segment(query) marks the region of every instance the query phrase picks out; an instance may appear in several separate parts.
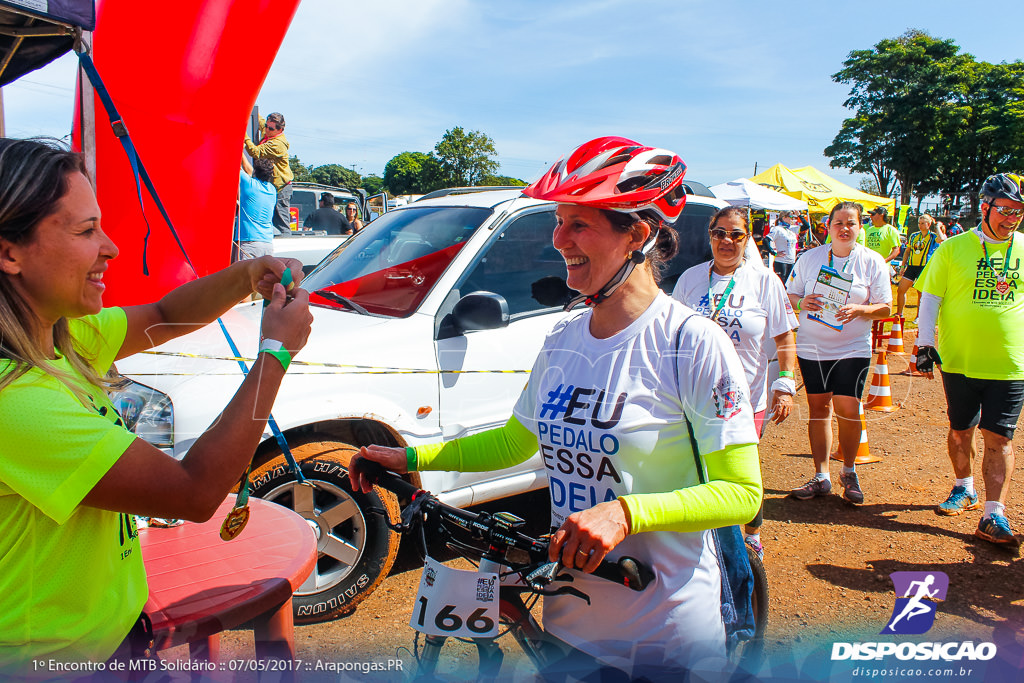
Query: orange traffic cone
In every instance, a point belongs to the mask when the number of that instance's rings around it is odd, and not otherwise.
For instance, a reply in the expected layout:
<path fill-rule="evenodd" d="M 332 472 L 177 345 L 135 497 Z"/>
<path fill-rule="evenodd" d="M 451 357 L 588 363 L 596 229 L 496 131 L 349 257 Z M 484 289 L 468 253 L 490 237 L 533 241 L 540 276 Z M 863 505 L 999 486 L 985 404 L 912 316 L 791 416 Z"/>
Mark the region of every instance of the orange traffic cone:
<path fill-rule="evenodd" d="M 909 364 L 907 369 L 898 374 L 902 375 L 918 377 L 925 376 L 916 370 L 916 363 L 918 352 L 918 347 L 915 342 L 909 361 Z"/>
<path fill-rule="evenodd" d="M 855 464 L 859 465 L 880 462 L 880 458 L 875 456 L 870 453 L 867 435 L 866 420 L 863 404 L 860 404 L 859 409 L 861 424 L 861 435 L 860 442 L 857 453 L 855 457 Z M 838 450 L 830 456 L 832 460 L 843 461 L 841 454 Z"/>
<path fill-rule="evenodd" d="M 891 412 L 899 409 L 892 403 L 890 383 L 885 351 L 879 351 L 873 374 L 866 405 L 868 409 L 878 411 Z"/>
<path fill-rule="evenodd" d="M 903 354 L 904 352 L 902 327 L 903 317 L 895 317 L 893 321 L 890 332 L 886 352 L 890 354 Z"/>

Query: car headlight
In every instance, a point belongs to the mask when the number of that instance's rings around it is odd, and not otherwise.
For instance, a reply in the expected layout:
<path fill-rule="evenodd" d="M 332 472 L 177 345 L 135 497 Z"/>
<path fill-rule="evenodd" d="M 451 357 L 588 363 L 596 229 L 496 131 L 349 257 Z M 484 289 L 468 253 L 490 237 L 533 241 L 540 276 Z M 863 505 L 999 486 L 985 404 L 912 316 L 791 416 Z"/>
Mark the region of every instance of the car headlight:
<path fill-rule="evenodd" d="M 116 370 L 112 370 L 111 375 L 115 382 L 108 390 L 108 394 L 114 407 L 122 418 L 127 429 L 154 446 L 160 448 L 169 448 L 173 446 L 173 406 L 169 396 L 152 388 L 116 374 Z"/>

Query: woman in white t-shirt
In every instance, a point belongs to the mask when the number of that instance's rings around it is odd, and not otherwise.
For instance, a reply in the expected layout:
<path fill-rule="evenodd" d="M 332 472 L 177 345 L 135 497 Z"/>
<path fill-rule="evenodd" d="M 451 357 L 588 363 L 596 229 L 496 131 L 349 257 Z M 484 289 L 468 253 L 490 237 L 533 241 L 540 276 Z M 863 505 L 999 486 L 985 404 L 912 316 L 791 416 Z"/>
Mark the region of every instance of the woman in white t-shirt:
<path fill-rule="evenodd" d="M 838 418 L 840 450 L 844 463 L 840 477 L 844 499 L 859 505 L 864 499 L 855 468 L 855 458 L 860 442 L 861 426 L 859 406 L 871 361 L 871 321 L 889 316 L 892 298 L 887 265 L 879 254 L 856 243 L 862 224 L 863 207 L 855 202 L 842 202 L 832 209 L 829 219 L 830 243 L 805 252 L 798 261 L 787 286 L 794 309 L 799 313 L 800 327 L 796 337 L 798 362 L 807 393 L 809 412 L 809 436 L 815 471 L 813 479 L 791 491 L 793 497 L 804 500 L 831 492 L 828 464 L 832 443 L 831 415 L 833 408 Z"/>
<path fill-rule="evenodd" d="M 774 422 L 780 423 L 790 415 L 795 387 L 794 373 L 796 362 L 794 330 L 798 323 L 780 278 L 745 257 L 745 246 L 751 239 L 748 211 L 744 208 L 728 207 L 715 212 L 709 223 L 709 234 L 714 260 L 690 268 L 680 276 L 672 296 L 719 324 L 728 335 L 739 355 L 749 387 L 756 429 L 760 437 L 766 412 Z M 758 535 L 763 522 L 763 506 L 755 518 L 745 526 L 745 541 L 762 557 L 764 552 Z M 779 372 L 771 387 L 770 409 L 768 397 L 768 374 L 770 361 L 775 357 L 777 348 Z"/>
<path fill-rule="evenodd" d="M 787 223 L 779 221 L 769 234 L 772 246 L 776 253 L 773 266 L 775 272 L 784 284 L 787 280 L 795 264 L 798 238 L 797 226 L 790 227 Z"/>
<path fill-rule="evenodd" d="M 735 350 L 719 326 L 664 294 L 657 286 L 658 263 L 675 253 L 675 233 L 665 223 L 679 216 L 686 197 L 680 186 L 686 165 L 675 154 L 621 138 L 601 138 L 588 142 L 555 164 L 541 179 L 523 191 L 529 197 L 558 201 L 553 244 L 566 261 L 568 286 L 581 294 L 566 309 L 583 302 L 590 308 L 557 324 L 546 340 L 512 416 L 504 427 L 439 444 L 409 448 L 366 447 L 350 463 L 352 486 L 368 492 L 372 485 L 361 459 L 368 458 L 398 472 L 426 469 L 485 471 L 513 466 L 539 451 L 547 470 L 554 532 L 548 555 L 570 569 L 574 588 L 590 596 L 589 604 L 573 596 L 557 595 L 544 598 L 544 629 L 573 648 L 568 672 L 582 679 L 580 668 L 611 667 L 633 678 L 682 678 L 695 661 L 716 661 L 725 655 L 725 632 L 721 612 L 721 573 L 711 529 L 748 522 L 756 512 L 761 494 L 755 433 L 746 380 Z M 631 555 L 652 567 L 657 579 L 641 593 L 590 575 L 602 559 Z"/>

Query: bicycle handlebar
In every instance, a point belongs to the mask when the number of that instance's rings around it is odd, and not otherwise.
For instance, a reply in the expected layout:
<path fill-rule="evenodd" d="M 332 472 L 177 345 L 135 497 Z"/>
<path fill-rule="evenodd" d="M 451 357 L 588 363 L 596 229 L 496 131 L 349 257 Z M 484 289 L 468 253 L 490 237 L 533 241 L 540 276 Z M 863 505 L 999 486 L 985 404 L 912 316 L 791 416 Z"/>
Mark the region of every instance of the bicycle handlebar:
<path fill-rule="evenodd" d="M 415 501 L 420 500 L 427 510 L 439 512 L 444 519 L 451 521 L 464 530 L 479 532 L 481 536 L 492 542 L 497 539 L 505 545 L 525 550 L 535 557 L 547 557 L 548 541 L 531 537 L 508 528 L 493 516 L 471 512 L 443 503 L 429 492 L 416 487 L 374 461 L 361 458 L 361 466 L 366 476 L 377 485 L 401 497 Z M 642 591 L 654 578 L 653 572 L 641 562 L 632 557 L 624 556 L 615 561 L 603 560 L 592 575 L 626 586 L 635 591 Z"/>

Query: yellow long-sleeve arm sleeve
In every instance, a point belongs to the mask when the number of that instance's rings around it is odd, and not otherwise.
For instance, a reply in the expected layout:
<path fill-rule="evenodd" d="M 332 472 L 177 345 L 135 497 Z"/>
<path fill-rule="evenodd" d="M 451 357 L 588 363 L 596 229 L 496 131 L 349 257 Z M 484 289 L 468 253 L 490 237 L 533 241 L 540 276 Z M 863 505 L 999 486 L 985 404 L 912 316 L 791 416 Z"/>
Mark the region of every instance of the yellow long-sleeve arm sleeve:
<path fill-rule="evenodd" d="M 648 531 L 666 531 L 689 532 L 747 523 L 756 515 L 762 498 L 762 484 L 756 443 L 728 447 L 704 457 L 709 482 L 663 493 L 631 494 L 620 497 L 630 512 L 631 534 Z"/>
<path fill-rule="evenodd" d="M 510 467 L 523 462 L 531 457 L 538 449 L 536 436 L 525 427 L 513 415 L 503 426 L 444 443 L 429 444 L 408 448 L 410 470 L 489 471 Z"/>

